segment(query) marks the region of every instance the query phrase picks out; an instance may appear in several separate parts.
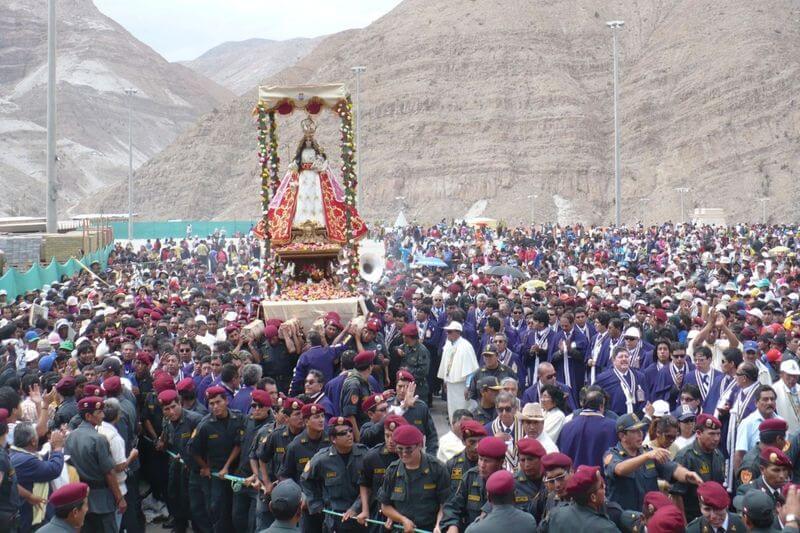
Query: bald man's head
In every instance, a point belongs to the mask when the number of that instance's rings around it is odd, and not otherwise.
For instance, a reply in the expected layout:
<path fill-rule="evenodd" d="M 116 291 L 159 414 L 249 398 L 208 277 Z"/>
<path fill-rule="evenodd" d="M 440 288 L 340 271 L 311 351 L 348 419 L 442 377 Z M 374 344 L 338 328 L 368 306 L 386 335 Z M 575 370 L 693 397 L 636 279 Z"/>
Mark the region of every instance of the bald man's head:
<path fill-rule="evenodd" d="M 537 371 L 539 381 L 544 384 L 549 383 L 556 383 L 556 374 L 555 369 L 553 365 L 547 362 L 539 364 Z"/>

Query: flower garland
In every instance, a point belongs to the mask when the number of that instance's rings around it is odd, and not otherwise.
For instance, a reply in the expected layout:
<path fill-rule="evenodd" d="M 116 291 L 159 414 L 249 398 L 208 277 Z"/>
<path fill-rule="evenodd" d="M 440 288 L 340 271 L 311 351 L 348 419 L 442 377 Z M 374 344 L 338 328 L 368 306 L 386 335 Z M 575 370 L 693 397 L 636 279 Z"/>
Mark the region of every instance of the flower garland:
<path fill-rule="evenodd" d="M 341 121 L 340 131 L 341 135 L 342 177 L 344 188 L 344 201 L 346 208 L 346 242 L 349 249 L 347 270 L 348 274 L 346 283 L 349 289 L 353 290 L 357 289 L 359 274 L 358 247 L 353 239 L 351 223 L 351 217 L 355 210 L 356 192 L 358 183 L 356 173 L 355 150 L 352 104 L 349 94 L 346 99 L 339 101 L 336 105 L 335 110 Z"/>
<path fill-rule="evenodd" d="M 258 117 L 258 155 L 261 168 L 261 180 L 262 218 L 266 236 L 265 274 L 270 291 L 274 289 L 276 293 L 280 293 L 282 266 L 277 255 L 272 252 L 269 246 L 269 236 L 267 218 L 269 204 L 279 185 L 280 179 L 278 174 L 279 166 L 279 156 L 275 117 L 275 110 L 266 108 L 260 101 L 255 110 Z"/>

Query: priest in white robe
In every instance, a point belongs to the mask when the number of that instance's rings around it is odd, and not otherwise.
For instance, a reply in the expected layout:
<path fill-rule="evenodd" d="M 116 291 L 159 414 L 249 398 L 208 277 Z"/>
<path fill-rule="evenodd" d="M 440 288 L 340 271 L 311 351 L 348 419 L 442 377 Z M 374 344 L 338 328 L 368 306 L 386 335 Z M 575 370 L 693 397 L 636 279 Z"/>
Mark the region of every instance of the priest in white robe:
<path fill-rule="evenodd" d="M 463 326 L 458 322 L 452 321 L 445 329 L 447 340 L 442 349 L 442 356 L 439 367 L 437 377 L 445 382 L 447 394 L 448 419 L 452 419 L 453 413 L 458 409 L 463 409 L 467 407 L 466 387 L 466 379 L 479 368 L 473 345 L 462 337 Z"/>

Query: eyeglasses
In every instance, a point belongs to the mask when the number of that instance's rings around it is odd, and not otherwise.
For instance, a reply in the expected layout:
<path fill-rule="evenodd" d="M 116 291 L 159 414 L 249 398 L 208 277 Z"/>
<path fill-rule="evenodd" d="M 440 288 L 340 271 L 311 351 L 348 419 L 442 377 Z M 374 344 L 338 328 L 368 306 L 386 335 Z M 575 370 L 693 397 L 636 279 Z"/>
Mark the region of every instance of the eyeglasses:
<path fill-rule="evenodd" d="M 353 429 L 351 428 L 347 428 L 347 429 L 339 431 L 335 431 L 334 434 L 337 438 L 338 437 L 346 436 L 353 433 Z"/>
<path fill-rule="evenodd" d="M 494 342 L 499 344 L 503 344 L 506 343 L 506 340 L 502 339 L 494 339 Z"/>
<path fill-rule="evenodd" d="M 673 352 L 672 357 L 677 358 L 686 358 L 686 354 L 684 353 L 674 353 Z"/>
<path fill-rule="evenodd" d="M 557 481 L 564 479 L 567 475 L 565 471 L 559 475 L 552 477 L 553 478 L 546 477 L 543 479 L 544 483 L 549 484 L 553 484 Z"/>
<path fill-rule="evenodd" d="M 745 377 L 748 375 L 743 372 L 738 372 L 738 370 L 735 374 L 736 376 L 741 377 Z"/>
<path fill-rule="evenodd" d="M 637 341 L 638 339 L 638 338 L 627 336 L 623 338 L 625 339 L 623 340 L 630 341 Z"/>
<path fill-rule="evenodd" d="M 416 446 L 397 446 L 396 448 L 396 452 L 400 455 L 408 455 L 412 453 L 416 448 Z"/>
<path fill-rule="evenodd" d="M 502 407 L 498 407 L 495 409 L 499 412 L 512 412 L 514 409 L 514 407 L 510 406 L 506 406 Z"/>
<path fill-rule="evenodd" d="M 266 406 L 256 402 L 254 402 L 250 404 L 251 409 L 258 409 Z"/>

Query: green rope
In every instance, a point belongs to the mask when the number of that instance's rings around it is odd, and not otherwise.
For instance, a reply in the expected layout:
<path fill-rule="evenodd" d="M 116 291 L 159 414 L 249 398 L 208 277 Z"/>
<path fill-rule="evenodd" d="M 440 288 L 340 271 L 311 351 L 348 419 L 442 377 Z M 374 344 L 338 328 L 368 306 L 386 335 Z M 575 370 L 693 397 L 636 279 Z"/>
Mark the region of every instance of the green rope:
<path fill-rule="evenodd" d="M 323 509 L 323 513 L 335 516 L 341 517 L 345 516 L 341 513 L 338 513 L 327 509 Z M 386 523 L 384 522 L 372 519 L 366 519 L 366 522 L 371 524 L 383 526 Z M 415 528 L 413 531 L 417 533 L 432 533 L 426 530 Z M 396 529 L 403 530 L 403 526 L 400 524 L 394 523 L 392 528 Z"/>

